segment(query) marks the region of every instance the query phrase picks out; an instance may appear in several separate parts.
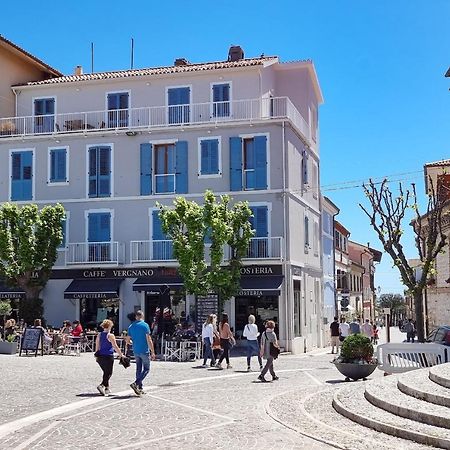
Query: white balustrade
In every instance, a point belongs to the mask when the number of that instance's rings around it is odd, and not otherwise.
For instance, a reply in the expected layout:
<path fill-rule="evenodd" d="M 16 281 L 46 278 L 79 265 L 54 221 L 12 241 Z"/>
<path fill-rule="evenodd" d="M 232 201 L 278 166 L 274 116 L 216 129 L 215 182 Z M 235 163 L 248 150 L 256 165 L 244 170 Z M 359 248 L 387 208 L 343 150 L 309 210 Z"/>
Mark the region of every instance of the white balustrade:
<path fill-rule="evenodd" d="M 79 264 L 119 264 L 119 247 L 118 242 L 82 242 L 80 243 L 70 243 L 67 246 L 66 261 L 66 265 Z"/>

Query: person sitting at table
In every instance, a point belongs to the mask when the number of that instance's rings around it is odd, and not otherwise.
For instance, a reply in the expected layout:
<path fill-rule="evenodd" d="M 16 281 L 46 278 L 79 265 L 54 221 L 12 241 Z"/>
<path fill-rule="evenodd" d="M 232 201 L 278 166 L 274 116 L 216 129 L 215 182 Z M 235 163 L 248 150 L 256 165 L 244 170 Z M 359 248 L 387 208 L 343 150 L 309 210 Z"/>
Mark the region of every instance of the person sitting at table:
<path fill-rule="evenodd" d="M 79 321 L 78 320 L 74 320 L 76 321 L 73 321 L 73 327 L 70 333 L 73 337 L 79 338 L 82 336 L 83 332 L 83 328 Z"/>
<path fill-rule="evenodd" d="M 66 321 L 63 322 L 63 325 L 60 331 L 62 336 L 62 340 L 61 345 L 66 345 L 69 341 L 69 337 L 71 334 L 72 327 L 71 326 L 71 322 L 66 320 Z"/>
<path fill-rule="evenodd" d="M 3 335 L 4 340 L 7 340 L 8 337 L 16 334 L 15 323 L 14 319 L 10 319 L 6 321 L 4 326 Z"/>
<path fill-rule="evenodd" d="M 44 344 L 51 345 L 53 340 L 52 336 L 49 335 L 46 329 L 42 326 L 42 322 L 41 319 L 35 319 L 34 322 L 34 328 L 37 328 L 42 330 L 43 342 Z"/>

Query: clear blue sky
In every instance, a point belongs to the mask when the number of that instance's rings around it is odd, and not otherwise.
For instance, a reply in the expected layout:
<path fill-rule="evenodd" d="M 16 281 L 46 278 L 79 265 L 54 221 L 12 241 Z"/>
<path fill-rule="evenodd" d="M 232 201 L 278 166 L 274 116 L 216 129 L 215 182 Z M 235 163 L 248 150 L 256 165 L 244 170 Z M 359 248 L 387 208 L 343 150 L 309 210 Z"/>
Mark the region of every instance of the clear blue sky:
<path fill-rule="evenodd" d="M 450 157 L 450 80 L 443 77 L 450 64 L 450 0 L 384 0 L 370 1 L 296 0 L 288 1 L 248 0 L 220 2 L 204 1 L 152 1 L 78 0 L 73 2 L 2 2 L 0 17 L 0 33 L 63 72 L 69 74 L 78 63 L 90 70 L 90 42 L 95 43 L 95 71 L 126 69 L 130 63 L 130 38 L 135 39 L 135 67 L 148 67 L 172 64 L 176 57 L 185 57 L 193 62 L 226 59 L 229 44 L 239 44 L 244 48 L 246 56 L 277 55 L 284 61 L 311 58 L 315 63 L 325 100 L 320 112 L 321 144 L 321 182 L 323 186 L 350 181 L 408 173 L 399 177 L 418 184 L 418 191 L 423 197 L 423 163 Z M 380 248 L 378 243 L 357 203 L 365 200 L 360 188 L 324 191 L 342 209 L 338 218 L 351 232 L 351 239 Z M 386 254 L 375 278 L 383 292 L 402 292 L 399 276 Z M 414 249 L 410 238 L 407 252 L 413 258 Z"/>

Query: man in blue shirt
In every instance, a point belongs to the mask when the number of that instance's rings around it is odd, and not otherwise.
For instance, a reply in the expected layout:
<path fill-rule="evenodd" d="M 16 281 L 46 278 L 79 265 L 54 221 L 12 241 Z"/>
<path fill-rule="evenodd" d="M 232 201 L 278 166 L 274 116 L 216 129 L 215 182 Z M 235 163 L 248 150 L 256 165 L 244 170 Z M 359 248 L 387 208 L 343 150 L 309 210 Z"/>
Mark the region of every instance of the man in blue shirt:
<path fill-rule="evenodd" d="M 136 320 L 128 327 L 128 334 L 126 340 L 128 346 L 132 340 L 133 346 L 133 351 L 136 363 L 136 380 L 130 386 L 137 395 L 139 396 L 143 394 L 143 381 L 150 371 L 150 354 L 152 360 L 155 360 L 155 354 L 153 342 L 151 338 L 149 325 L 144 320 L 144 313 L 140 310 L 136 312 Z"/>

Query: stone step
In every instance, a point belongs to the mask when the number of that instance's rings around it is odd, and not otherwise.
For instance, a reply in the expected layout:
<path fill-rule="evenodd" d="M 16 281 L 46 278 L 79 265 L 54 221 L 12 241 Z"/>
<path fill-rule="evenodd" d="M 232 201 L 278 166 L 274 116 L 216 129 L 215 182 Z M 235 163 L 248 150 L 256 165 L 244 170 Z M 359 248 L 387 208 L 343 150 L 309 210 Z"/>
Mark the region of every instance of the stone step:
<path fill-rule="evenodd" d="M 399 375 L 397 386 L 399 390 L 405 394 L 430 403 L 447 407 L 450 407 L 450 389 L 437 384 L 430 379 L 428 370 L 416 370 L 408 373 Z"/>
<path fill-rule="evenodd" d="M 372 404 L 377 407 L 399 416 L 416 421 L 425 423 L 429 425 L 450 429 L 450 409 L 420 400 L 405 394 L 397 389 L 397 384 L 398 380 L 396 376 L 391 376 L 380 381 L 374 381 L 366 384 L 365 397 Z M 450 431 L 447 432 L 450 437 Z"/>
<path fill-rule="evenodd" d="M 446 388 L 450 388 L 450 363 L 445 363 L 447 364 L 438 365 L 431 368 L 430 367 L 429 376 L 430 379 L 437 384 Z"/>
<path fill-rule="evenodd" d="M 427 445 L 450 450 L 450 434 L 447 429 L 433 426 L 425 424 L 393 414 L 377 407 L 367 401 L 364 395 L 366 386 L 374 381 L 370 381 L 365 383 L 358 382 L 337 390 L 333 398 L 333 408 L 344 416 L 360 424 L 365 426 L 387 434 Z"/>

